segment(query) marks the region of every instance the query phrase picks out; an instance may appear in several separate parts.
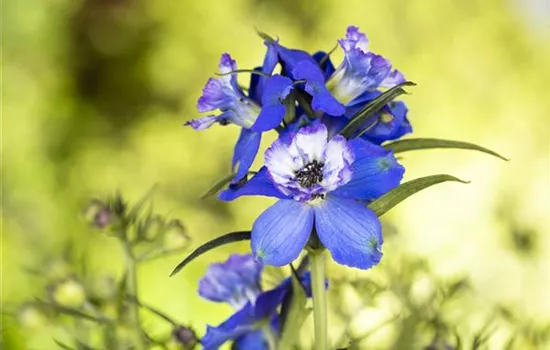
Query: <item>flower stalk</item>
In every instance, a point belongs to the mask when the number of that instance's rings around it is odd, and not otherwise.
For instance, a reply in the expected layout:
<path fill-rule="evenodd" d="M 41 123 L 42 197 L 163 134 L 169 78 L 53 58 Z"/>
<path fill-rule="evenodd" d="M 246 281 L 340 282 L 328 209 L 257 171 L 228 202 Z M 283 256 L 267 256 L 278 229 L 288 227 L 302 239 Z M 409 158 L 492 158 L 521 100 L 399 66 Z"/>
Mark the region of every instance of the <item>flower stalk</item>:
<path fill-rule="evenodd" d="M 315 338 L 315 350 L 328 350 L 327 323 L 327 306 L 326 299 L 325 276 L 325 256 L 324 249 L 320 250 L 313 250 L 309 253 L 310 259 L 313 302 L 313 306 Z"/>
<path fill-rule="evenodd" d="M 137 268 L 136 259 L 132 250 L 131 244 L 126 240 L 123 240 L 123 245 L 126 267 L 126 293 L 137 300 Z M 136 303 L 128 303 L 128 310 L 130 321 L 135 326 L 131 328 L 135 331 L 133 335 L 135 350 L 144 350 L 146 349 L 141 331 L 141 324 L 139 316 L 139 305 Z"/>

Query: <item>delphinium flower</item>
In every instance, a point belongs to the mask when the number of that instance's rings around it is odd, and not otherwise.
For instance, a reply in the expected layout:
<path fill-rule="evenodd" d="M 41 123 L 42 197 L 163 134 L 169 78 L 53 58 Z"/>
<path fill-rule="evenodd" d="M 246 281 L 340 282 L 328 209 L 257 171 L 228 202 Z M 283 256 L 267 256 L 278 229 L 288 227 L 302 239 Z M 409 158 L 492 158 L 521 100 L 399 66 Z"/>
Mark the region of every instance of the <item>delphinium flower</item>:
<path fill-rule="evenodd" d="M 254 256 L 267 264 L 281 266 L 289 263 L 298 257 L 313 233 L 331 253 L 334 260 L 340 264 L 365 269 L 375 266 L 382 256 L 381 247 L 383 242 L 380 222 L 374 212 L 366 206 L 367 202 L 377 198 L 400 184 L 404 171 L 391 152 L 361 139 L 347 140 L 339 134 L 329 139 L 326 126 L 318 120 L 302 128 L 295 133 L 283 134 L 265 153 L 265 165 L 259 172 L 240 188 L 227 190 L 219 197 L 224 200 L 232 200 L 243 195 L 259 195 L 280 198 L 277 202 L 258 217 L 252 228 L 251 245 Z"/>
<path fill-rule="evenodd" d="M 331 61 L 327 57 L 324 69 L 331 73 L 327 81 L 328 88 L 335 97 L 346 106 L 346 112 L 341 120 L 331 122 L 339 122 L 341 127 L 354 115 L 368 103 L 381 94 L 379 88 L 391 88 L 406 81 L 404 75 L 396 69 L 392 69 L 392 64 L 384 57 L 369 51 L 369 43 L 366 35 L 359 31 L 359 27 L 349 26 L 347 30 L 345 39 L 339 40 L 339 45 L 344 52 L 344 60 L 335 70 Z M 361 137 L 378 144 L 385 141 L 397 139 L 406 134 L 412 132 L 412 128 L 407 118 L 408 109 L 402 101 L 396 101 L 388 104 L 378 113 L 373 116 L 365 123 L 368 129 Z"/>
<path fill-rule="evenodd" d="M 218 78 L 210 78 L 205 86 L 197 104 L 198 111 L 202 113 L 220 110 L 219 114 L 212 115 L 191 120 L 185 123 L 197 130 L 204 130 L 216 123 L 223 125 L 235 124 L 241 127 L 241 133 L 235 146 L 232 164 L 234 168 L 239 163 L 238 170 L 234 180 L 238 181 L 246 175 L 257 153 L 261 139 L 261 133 L 250 130 L 261 111 L 261 92 L 264 88 L 265 78 L 259 79 L 253 74 L 248 97 L 243 91 L 237 81 L 236 73 L 231 73 L 238 69 L 235 61 L 229 54 L 225 53 L 220 57 L 219 70 L 222 75 Z M 270 74 L 273 68 L 270 68 L 270 63 L 266 62 L 265 69 L 258 69 L 266 74 Z"/>
<path fill-rule="evenodd" d="M 227 341 L 234 340 L 233 348 L 238 350 L 251 349 L 271 349 L 276 341 L 279 331 L 279 317 L 277 313 L 277 309 L 291 289 L 291 280 L 287 279 L 274 289 L 262 292 L 260 280 L 263 268 L 263 264 L 254 260 L 250 254 L 246 255 L 233 254 L 225 263 L 215 263 L 210 265 L 204 277 L 200 280 L 199 289 L 199 295 L 211 301 L 229 303 L 236 311 L 231 317 L 216 327 L 207 326 L 207 332 L 200 342 L 205 349 L 216 349 Z M 308 273 L 300 280 L 306 290 L 306 294 L 311 295 L 309 277 Z"/>

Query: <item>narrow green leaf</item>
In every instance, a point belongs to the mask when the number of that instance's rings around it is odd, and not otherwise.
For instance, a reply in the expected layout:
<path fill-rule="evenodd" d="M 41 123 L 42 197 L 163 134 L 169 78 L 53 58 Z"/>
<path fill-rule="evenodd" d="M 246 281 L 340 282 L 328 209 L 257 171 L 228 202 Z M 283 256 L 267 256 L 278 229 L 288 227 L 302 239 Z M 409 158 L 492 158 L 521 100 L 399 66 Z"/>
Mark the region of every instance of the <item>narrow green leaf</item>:
<path fill-rule="evenodd" d="M 444 148 L 455 149 L 461 149 L 474 150 L 498 157 L 503 160 L 508 161 L 508 159 L 497 153 L 484 147 L 471 143 L 459 141 L 430 138 L 416 138 L 414 139 L 407 139 L 395 141 L 384 145 L 385 150 L 392 150 L 395 154 L 410 151 L 426 149 L 440 149 Z"/>
<path fill-rule="evenodd" d="M 68 350 L 76 350 L 75 348 L 68 345 L 54 338 L 55 339 L 53 339 L 56 344 L 63 349 Z"/>
<path fill-rule="evenodd" d="M 276 41 L 271 37 L 271 36 L 264 32 L 259 30 L 256 27 L 256 31 L 259 36 L 265 41 L 269 43 L 272 43 Z"/>
<path fill-rule="evenodd" d="M 299 338 L 300 329 L 312 310 L 306 308 L 307 297 L 303 287 L 295 274 L 293 274 L 291 278 L 292 284 L 292 298 L 282 333 L 279 345 L 279 349 L 284 350 L 289 349 L 293 349 L 295 343 Z"/>
<path fill-rule="evenodd" d="M 152 196 L 157 187 L 157 184 L 155 184 L 141 197 L 133 207 L 128 216 L 129 221 L 132 222 L 136 220 L 140 212 L 144 207 L 147 202 Z"/>
<path fill-rule="evenodd" d="M 201 199 L 205 199 L 215 195 L 224 188 L 233 180 L 236 175 L 236 172 L 234 172 L 217 181 L 206 193 L 201 196 Z M 248 171 L 247 175 L 254 175 L 257 173 L 253 171 Z"/>
<path fill-rule="evenodd" d="M 261 71 L 252 69 L 237 69 L 232 71 L 224 73 L 215 73 L 215 75 L 220 76 L 225 76 L 234 74 L 239 73 L 247 73 L 264 76 L 265 77 L 271 77 L 271 75 Z"/>
<path fill-rule="evenodd" d="M 175 267 L 176 268 L 171 272 L 170 277 L 174 276 L 176 274 L 182 270 L 185 266 L 199 256 L 208 251 L 217 247 L 230 243 L 247 240 L 250 240 L 251 236 L 251 231 L 239 231 L 235 232 L 232 232 L 216 238 L 200 246 Z"/>
<path fill-rule="evenodd" d="M 37 299 L 37 302 L 42 305 L 50 308 L 60 313 L 74 317 L 84 319 L 95 322 L 100 323 L 109 323 L 114 321 L 110 319 L 102 316 L 94 316 L 83 312 L 76 309 L 70 308 L 55 304 L 39 299 Z"/>
<path fill-rule="evenodd" d="M 177 326 L 177 322 L 176 322 L 171 318 L 164 313 L 148 305 L 144 304 L 143 304 L 138 300 L 136 296 L 132 295 L 127 295 L 127 297 L 129 301 L 134 303 L 140 307 L 149 311 L 154 314 L 163 319 L 174 326 Z"/>
<path fill-rule="evenodd" d="M 228 184 L 231 182 L 236 175 L 236 172 L 234 172 L 217 181 L 205 194 L 201 196 L 201 199 L 205 199 L 207 198 L 215 195 L 221 190 Z"/>
<path fill-rule="evenodd" d="M 370 117 L 379 111 L 388 103 L 399 96 L 407 92 L 401 87 L 406 86 L 413 86 L 417 84 L 408 81 L 397 85 L 386 91 L 370 102 L 361 110 L 352 117 L 348 123 L 342 130 L 340 134 L 349 139 Z"/>
<path fill-rule="evenodd" d="M 440 175 L 433 175 L 420 178 L 404 183 L 390 191 L 381 197 L 369 204 L 368 207 L 374 211 L 379 217 L 410 196 L 420 191 L 433 185 L 448 181 L 452 181 L 464 183 L 470 183 L 462 180 L 450 175 L 442 174 Z"/>

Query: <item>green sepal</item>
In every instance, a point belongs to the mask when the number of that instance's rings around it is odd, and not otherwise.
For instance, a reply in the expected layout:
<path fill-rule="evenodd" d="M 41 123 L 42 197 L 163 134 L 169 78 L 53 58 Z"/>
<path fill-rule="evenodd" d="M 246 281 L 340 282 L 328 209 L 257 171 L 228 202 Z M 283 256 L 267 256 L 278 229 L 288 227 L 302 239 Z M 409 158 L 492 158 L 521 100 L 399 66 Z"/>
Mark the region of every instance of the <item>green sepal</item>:
<path fill-rule="evenodd" d="M 379 217 L 410 196 L 430 186 L 444 182 L 451 181 L 465 183 L 469 183 L 469 182 L 461 180 L 453 176 L 444 174 L 428 176 L 405 182 L 369 204 L 368 207 L 375 212 L 378 217 Z"/>
<path fill-rule="evenodd" d="M 413 86 L 417 84 L 409 81 L 405 82 L 401 83 L 386 91 L 371 101 L 362 109 L 354 115 L 340 133 L 340 134 L 348 139 L 352 137 L 365 122 L 373 115 L 381 110 L 385 105 L 401 95 L 406 94 L 406 91 L 401 87 L 406 86 Z"/>
<path fill-rule="evenodd" d="M 185 266 L 196 258 L 205 253 L 213 249 L 226 244 L 247 240 L 251 240 L 251 231 L 239 231 L 235 232 L 232 232 L 216 238 L 200 246 L 175 267 L 169 276 L 171 277 L 181 271 Z"/>
<path fill-rule="evenodd" d="M 280 350 L 294 349 L 295 343 L 299 338 L 300 329 L 312 310 L 311 308 L 306 308 L 307 297 L 305 291 L 296 274 L 293 273 L 291 277 L 292 289 L 292 296 L 284 326 L 281 335 L 279 346 Z"/>
<path fill-rule="evenodd" d="M 394 154 L 410 151 L 426 149 L 459 149 L 474 150 L 494 156 L 506 161 L 510 160 L 503 156 L 489 149 L 472 143 L 460 141 L 438 139 L 432 138 L 416 138 L 412 139 L 405 139 L 392 142 L 384 145 L 384 149 L 393 151 Z"/>

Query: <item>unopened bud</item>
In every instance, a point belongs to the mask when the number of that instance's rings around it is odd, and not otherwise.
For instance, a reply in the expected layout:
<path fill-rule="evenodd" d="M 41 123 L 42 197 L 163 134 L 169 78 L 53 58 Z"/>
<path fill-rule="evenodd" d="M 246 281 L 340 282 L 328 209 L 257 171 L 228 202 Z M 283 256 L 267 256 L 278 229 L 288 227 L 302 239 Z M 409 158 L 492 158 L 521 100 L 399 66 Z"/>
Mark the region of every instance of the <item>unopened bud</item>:
<path fill-rule="evenodd" d="M 179 326 L 173 330 L 172 334 L 177 343 L 183 346 L 184 349 L 188 350 L 192 349 L 197 345 L 198 341 L 196 334 L 193 329 L 183 326 Z"/>
<path fill-rule="evenodd" d="M 48 321 L 47 317 L 41 309 L 35 305 L 28 303 L 21 306 L 16 315 L 17 320 L 22 326 L 27 328 L 34 329 L 40 328 L 46 326 Z"/>
<path fill-rule="evenodd" d="M 179 249 L 186 247 L 189 243 L 190 237 L 185 233 L 185 229 L 183 225 L 180 221 L 176 220 L 170 222 L 167 229 L 164 234 L 163 241 L 163 245 L 164 249 L 168 250 L 172 250 Z"/>
<path fill-rule="evenodd" d="M 70 308 L 79 308 L 85 303 L 86 299 L 86 293 L 82 284 L 77 281 L 73 279 L 67 279 L 58 283 L 52 288 L 51 297 L 54 302 L 59 305 Z"/>

